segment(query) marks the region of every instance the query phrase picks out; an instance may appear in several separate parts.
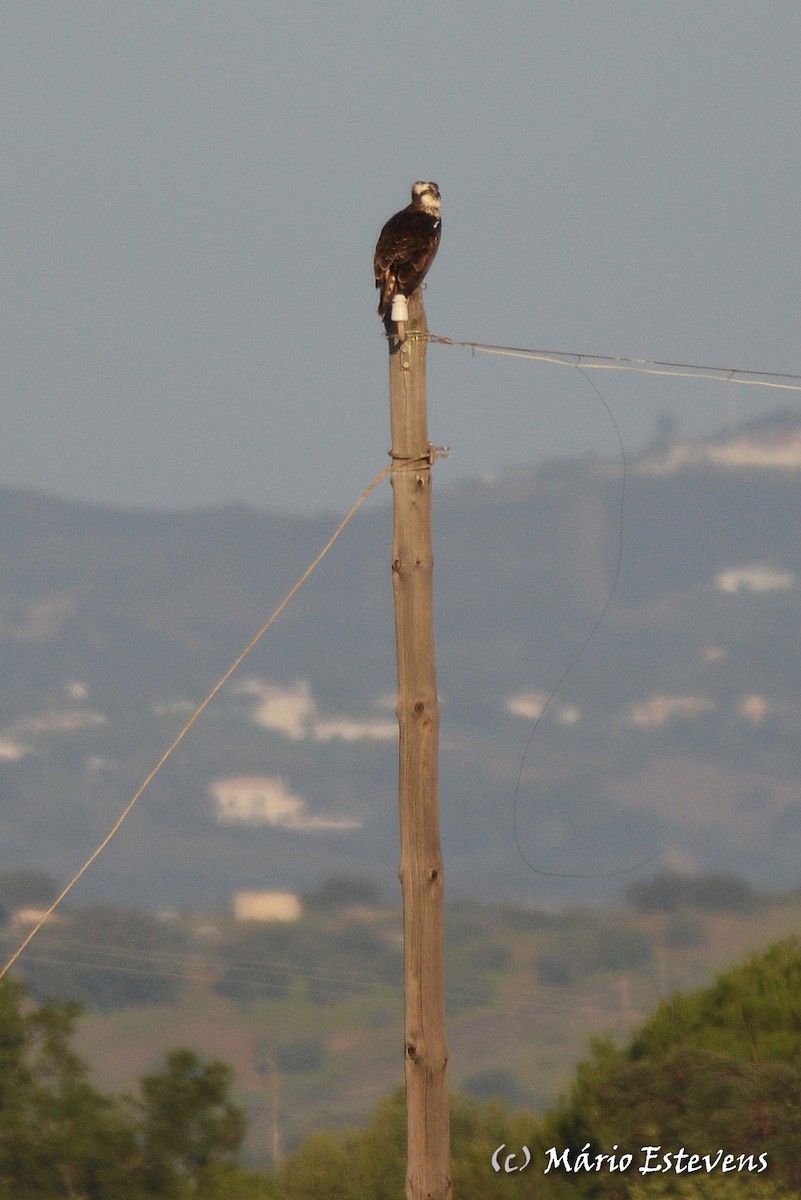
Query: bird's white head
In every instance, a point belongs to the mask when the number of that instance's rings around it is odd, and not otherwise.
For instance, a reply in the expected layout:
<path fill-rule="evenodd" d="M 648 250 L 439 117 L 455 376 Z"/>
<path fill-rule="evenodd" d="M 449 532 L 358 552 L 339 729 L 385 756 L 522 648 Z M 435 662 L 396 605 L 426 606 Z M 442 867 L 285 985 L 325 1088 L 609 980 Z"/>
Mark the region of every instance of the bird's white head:
<path fill-rule="evenodd" d="M 417 181 L 412 186 L 412 202 L 414 206 L 422 209 L 429 214 L 439 216 L 441 209 L 441 200 L 439 188 L 436 183 L 428 181 Z"/>

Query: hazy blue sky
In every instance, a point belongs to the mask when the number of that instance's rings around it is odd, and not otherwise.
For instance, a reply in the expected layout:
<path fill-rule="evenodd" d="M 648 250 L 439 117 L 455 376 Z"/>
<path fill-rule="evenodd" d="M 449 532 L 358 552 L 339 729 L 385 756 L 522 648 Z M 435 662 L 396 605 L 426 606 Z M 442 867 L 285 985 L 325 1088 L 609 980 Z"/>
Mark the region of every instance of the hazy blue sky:
<path fill-rule="evenodd" d="M 5 0 L 0 41 L 5 195 L 2 348 L 4 382 L 0 482 L 116 504 L 176 506 L 237 500 L 304 511 L 347 504 L 385 462 L 388 443 L 386 356 L 370 273 L 374 237 L 418 177 L 436 179 L 443 192 L 445 235 L 425 298 L 432 331 L 460 339 L 800 371 L 798 197 L 801 186 L 801 4 L 776 0 L 600 0 L 406 1 L 204 0 Z M 614 451 L 614 433 L 587 383 L 572 371 L 433 347 L 429 383 L 432 440 L 451 444 L 454 457 L 437 468 L 439 483 L 594 446 Z M 658 413 L 672 411 L 686 433 L 715 428 L 729 417 L 800 399 L 692 382 L 606 375 L 598 381 L 632 449 L 651 436 Z"/>

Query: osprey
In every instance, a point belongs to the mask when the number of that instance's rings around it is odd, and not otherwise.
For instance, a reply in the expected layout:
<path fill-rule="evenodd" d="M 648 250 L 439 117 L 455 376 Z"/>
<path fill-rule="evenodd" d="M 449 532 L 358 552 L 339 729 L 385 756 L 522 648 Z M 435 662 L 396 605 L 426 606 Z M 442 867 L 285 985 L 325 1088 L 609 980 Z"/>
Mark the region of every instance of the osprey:
<path fill-rule="evenodd" d="M 441 235 L 440 196 L 438 185 L 433 182 L 417 181 L 412 186 L 410 204 L 390 218 L 381 231 L 375 250 L 374 269 L 376 287 L 380 290 L 378 313 L 389 327 L 392 299 L 397 293 L 407 297 L 422 283 L 436 255 Z"/>

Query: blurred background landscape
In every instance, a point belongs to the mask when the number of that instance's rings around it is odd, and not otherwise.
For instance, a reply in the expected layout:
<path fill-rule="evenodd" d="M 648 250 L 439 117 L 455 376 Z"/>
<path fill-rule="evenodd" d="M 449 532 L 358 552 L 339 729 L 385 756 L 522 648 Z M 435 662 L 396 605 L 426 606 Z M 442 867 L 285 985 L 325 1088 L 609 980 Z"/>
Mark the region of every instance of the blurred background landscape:
<path fill-rule="evenodd" d="M 442 719 L 442 809 L 449 895 L 546 906 L 603 899 L 619 892 L 620 872 L 656 855 L 661 868 L 734 873 L 765 890 L 795 887 L 801 812 L 801 682 L 796 657 L 801 614 L 801 422 L 776 413 L 699 441 L 665 437 L 629 460 L 621 527 L 622 461 L 590 454 L 467 484 L 438 487 L 435 510 L 436 611 Z M 324 542 L 336 518 L 280 515 L 241 506 L 180 512 L 119 511 L 7 488 L 0 493 L 0 774 L 0 868 L 25 867 L 67 878 L 78 868 L 186 720 Z M 235 893 L 248 890 L 310 891 L 332 874 L 370 874 L 392 899 L 397 861 L 395 673 L 389 562 L 390 517 L 385 499 L 361 515 L 175 754 L 81 887 L 81 899 L 231 911 Z M 599 629 L 581 651 L 609 596 L 622 537 L 621 573 Z M 550 699 L 524 758 L 534 721 Z"/>
<path fill-rule="evenodd" d="M 589 455 L 440 490 L 436 506 L 436 585 L 443 723 L 442 808 L 448 891 L 449 1023 L 455 1086 L 468 1094 L 541 1110 L 554 1101 L 597 1030 L 626 1035 L 666 994 L 710 981 L 717 969 L 798 928 L 799 724 L 801 693 L 795 646 L 801 622 L 801 422 L 777 413 L 696 441 L 665 430 L 627 464 L 621 575 L 601 626 L 549 703 L 526 755 L 517 804 L 517 837 L 529 867 L 514 844 L 514 785 L 534 721 L 601 612 L 612 584 L 620 541 L 621 461 Z M 33 996 L 73 996 L 87 1006 L 77 1041 L 104 1083 L 122 1091 L 177 1040 L 230 1060 L 252 1119 L 249 1155 L 266 1162 L 273 1090 L 280 1080 L 281 1139 L 289 1149 L 315 1126 L 358 1122 L 398 1081 L 402 998 L 388 509 L 384 501 L 363 514 L 144 796 L 122 831 L 17 966 Z M 184 513 L 117 511 L 8 488 L 0 497 L 2 679 L 0 893 L 7 951 L 95 845 L 192 710 L 326 537 L 332 518 L 273 515 L 241 506 Z"/>

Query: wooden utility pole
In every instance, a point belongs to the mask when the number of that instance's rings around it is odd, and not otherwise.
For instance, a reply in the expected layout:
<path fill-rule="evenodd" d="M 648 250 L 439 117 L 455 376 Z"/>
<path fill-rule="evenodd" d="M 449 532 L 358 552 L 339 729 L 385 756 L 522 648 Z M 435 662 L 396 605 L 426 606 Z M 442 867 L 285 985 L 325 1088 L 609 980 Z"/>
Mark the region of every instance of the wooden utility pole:
<path fill-rule="evenodd" d="M 389 341 L 394 527 L 392 563 L 398 673 L 399 781 L 401 845 L 400 874 L 403 894 L 405 1034 L 405 1066 L 407 1117 L 406 1200 L 451 1200 L 450 1157 L 448 1064 L 444 990 L 444 880 L 439 827 L 438 772 L 439 713 L 434 650 L 431 468 L 435 455 L 428 439 L 426 400 L 426 337 L 427 327 L 421 292 L 417 288 L 408 299 L 409 319 Z"/>

